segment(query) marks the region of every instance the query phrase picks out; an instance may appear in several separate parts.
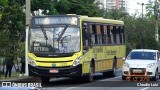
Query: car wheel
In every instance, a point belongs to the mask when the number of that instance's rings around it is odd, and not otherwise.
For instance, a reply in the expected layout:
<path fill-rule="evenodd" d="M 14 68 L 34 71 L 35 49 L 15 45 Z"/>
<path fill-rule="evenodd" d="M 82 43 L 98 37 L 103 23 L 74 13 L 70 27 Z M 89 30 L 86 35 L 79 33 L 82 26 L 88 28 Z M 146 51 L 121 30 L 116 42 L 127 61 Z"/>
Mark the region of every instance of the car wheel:
<path fill-rule="evenodd" d="M 158 70 L 156 70 L 155 75 L 153 78 L 153 81 L 157 81 L 159 77 L 158 72 Z"/>
<path fill-rule="evenodd" d="M 123 76 L 122 74 L 122 80 L 126 80 L 126 76 Z"/>

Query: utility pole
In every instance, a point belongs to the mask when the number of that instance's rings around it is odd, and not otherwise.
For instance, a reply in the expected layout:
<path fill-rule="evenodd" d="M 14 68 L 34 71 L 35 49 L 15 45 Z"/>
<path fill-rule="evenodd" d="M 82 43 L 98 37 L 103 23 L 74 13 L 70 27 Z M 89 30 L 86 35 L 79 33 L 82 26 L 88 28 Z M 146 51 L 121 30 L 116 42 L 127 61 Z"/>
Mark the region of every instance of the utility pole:
<path fill-rule="evenodd" d="M 121 2 L 121 8 L 123 8 L 123 2 L 125 1 L 121 0 L 122 4 Z"/>
<path fill-rule="evenodd" d="M 28 76 L 29 74 L 29 73 L 28 70 L 29 72 L 28 65 L 28 34 L 30 21 L 31 16 L 30 9 L 31 11 L 30 6 L 31 8 L 30 0 L 25 0 L 26 2 L 26 32 L 25 30 L 26 34 L 25 45 L 25 76 Z"/>
<path fill-rule="evenodd" d="M 137 3 L 138 5 L 142 5 L 142 20 L 143 18 L 143 6 L 146 4 L 142 3 Z"/>
<path fill-rule="evenodd" d="M 143 18 L 143 9 L 144 3 L 140 4 L 142 5 L 142 20 Z"/>
<path fill-rule="evenodd" d="M 155 38 L 158 43 L 159 40 L 159 36 L 158 32 L 159 34 L 158 27 L 158 4 L 157 0 L 155 0 L 154 12 L 155 16 L 155 24 L 156 22 L 155 27 Z"/>

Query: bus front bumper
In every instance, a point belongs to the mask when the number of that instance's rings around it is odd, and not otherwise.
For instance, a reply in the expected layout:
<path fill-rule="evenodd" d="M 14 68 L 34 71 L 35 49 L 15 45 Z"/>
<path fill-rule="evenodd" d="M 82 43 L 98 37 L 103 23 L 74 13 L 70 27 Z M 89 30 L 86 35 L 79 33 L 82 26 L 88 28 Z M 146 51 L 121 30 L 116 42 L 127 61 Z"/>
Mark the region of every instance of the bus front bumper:
<path fill-rule="evenodd" d="M 57 77 L 77 77 L 82 76 L 82 65 L 81 64 L 74 67 L 73 66 L 67 67 L 60 67 L 56 68 L 52 67 L 45 67 L 31 66 L 30 64 L 28 65 L 29 69 L 29 73 L 35 74 L 30 76 L 42 76 Z M 53 71 L 57 70 L 56 71 L 56 72 Z"/>

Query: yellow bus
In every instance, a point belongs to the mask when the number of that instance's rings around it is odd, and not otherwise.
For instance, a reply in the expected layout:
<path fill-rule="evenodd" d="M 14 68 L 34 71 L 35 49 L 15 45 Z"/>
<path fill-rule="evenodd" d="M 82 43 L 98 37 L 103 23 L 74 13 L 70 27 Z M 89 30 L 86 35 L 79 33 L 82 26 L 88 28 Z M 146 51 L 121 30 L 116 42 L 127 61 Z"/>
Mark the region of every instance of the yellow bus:
<path fill-rule="evenodd" d="M 83 77 L 87 81 L 93 81 L 93 74 L 99 72 L 103 73 L 104 76 L 110 75 L 114 77 L 116 73 L 116 69 L 121 67 L 123 62 L 122 58 L 125 57 L 126 51 L 124 32 L 124 22 L 117 20 L 106 19 L 99 17 L 92 17 L 77 15 L 64 15 L 42 16 L 38 16 L 32 17 L 31 22 L 30 28 L 28 34 L 28 61 L 29 75 L 40 76 L 42 83 L 48 83 L 51 77 Z"/>

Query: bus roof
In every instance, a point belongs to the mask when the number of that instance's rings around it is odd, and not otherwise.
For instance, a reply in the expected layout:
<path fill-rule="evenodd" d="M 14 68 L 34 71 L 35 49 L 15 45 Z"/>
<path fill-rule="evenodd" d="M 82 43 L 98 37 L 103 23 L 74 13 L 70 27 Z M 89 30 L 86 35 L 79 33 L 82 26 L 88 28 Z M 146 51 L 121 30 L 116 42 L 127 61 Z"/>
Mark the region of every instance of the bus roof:
<path fill-rule="evenodd" d="M 67 14 L 67 16 L 76 16 L 80 17 L 82 21 L 96 22 L 106 23 L 113 24 L 117 24 L 124 25 L 124 22 L 120 20 L 106 19 L 102 17 L 90 17 L 82 15 L 71 14 Z"/>
<path fill-rule="evenodd" d="M 113 24 L 119 24 L 124 25 L 124 22 L 120 20 L 106 19 L 102 17 L 90 17 L 84 16 L 80 16 L 82 20 L 83 21 L 96 22 L 106 23 Z"/>
<path fill-rule="evenodd" d="M 104 23 L 108 24 L 106 23 L 111 24 L 117 24 L 124 25 L 124 22 L 120 20 L 106 19 L 102 17 L 90 17 L 82 15 L 70 14 L 66 14 L 68 15 L 51 15 L 37 16 L 32 16 L 35 17 L 52 17 L 56 16 L 54 17 L 61 16 L 67 16 L 80 17 L 81 20 L 84 21 L 93 22 L 98 23 L 99 22 Z"/>

